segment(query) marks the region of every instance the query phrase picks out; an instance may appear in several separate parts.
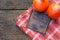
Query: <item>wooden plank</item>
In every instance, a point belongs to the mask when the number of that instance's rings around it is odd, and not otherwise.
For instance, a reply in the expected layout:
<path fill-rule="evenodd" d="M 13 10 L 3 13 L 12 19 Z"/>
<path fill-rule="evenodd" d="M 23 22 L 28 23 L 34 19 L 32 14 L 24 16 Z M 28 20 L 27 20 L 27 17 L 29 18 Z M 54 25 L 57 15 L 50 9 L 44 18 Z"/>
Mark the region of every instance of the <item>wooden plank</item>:
<path fill-rule="evenodd" d="M 32 2 L 32 0 L 0 0 L 0 9 L 27 9 L 31 6 Z"/>
<path fill-rule="evenodd" d="M 25 35 L 27 34 L 25 34 L 17 27 L 15 23 L 16 23 L 17 19 L 18 16 L 22 13 L 24 13 L 22 12 L 26 10 L 7 10 L 3 11 L 5 10 L 0 10 L 0 40 L 30 40 L 28 36 Z"/>

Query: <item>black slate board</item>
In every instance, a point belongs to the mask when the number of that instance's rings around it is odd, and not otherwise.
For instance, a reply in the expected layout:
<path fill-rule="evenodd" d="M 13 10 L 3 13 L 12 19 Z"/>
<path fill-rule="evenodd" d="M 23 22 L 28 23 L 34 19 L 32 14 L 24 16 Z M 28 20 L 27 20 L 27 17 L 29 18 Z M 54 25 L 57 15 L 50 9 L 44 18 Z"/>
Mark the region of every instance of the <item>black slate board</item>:
<path fill-rule="evenodd" d="M 28 28 L 30 28 L 30 29 L 43 33 L 47 32 L 46 31 L 46 29 L 50 21 L 50 19 L 46 13 L 47 12 L 38 13 L 40 12 L 33 11 L 30 17 L 30 19 L 28 23 Z"/>

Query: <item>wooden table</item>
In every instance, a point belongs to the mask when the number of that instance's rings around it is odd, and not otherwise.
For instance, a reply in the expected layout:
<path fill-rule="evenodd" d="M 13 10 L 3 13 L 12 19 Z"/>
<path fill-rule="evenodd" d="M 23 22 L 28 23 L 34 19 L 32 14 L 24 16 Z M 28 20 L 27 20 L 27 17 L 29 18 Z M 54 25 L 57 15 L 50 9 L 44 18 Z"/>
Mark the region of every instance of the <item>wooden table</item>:
<path fill-rule="evenodd" d="M 16 23 L 17 19 L 17 17 L 21 14 L 27 9 L 31 6 L 32 2 L 32 0 L 0 0 L 0 40 L 30 40 L 30 38 L 23 32 L 17 27 L 15 23 Z M 22 9 L 23 9 L 23 10 L 22 11 Z"/>

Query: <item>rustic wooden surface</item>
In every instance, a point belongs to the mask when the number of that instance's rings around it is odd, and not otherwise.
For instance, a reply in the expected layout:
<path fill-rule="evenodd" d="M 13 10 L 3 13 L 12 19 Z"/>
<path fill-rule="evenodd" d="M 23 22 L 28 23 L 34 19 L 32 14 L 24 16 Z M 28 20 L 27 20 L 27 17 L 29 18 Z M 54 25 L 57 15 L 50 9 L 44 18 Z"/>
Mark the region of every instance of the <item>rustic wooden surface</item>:
<path fill-rule="evenodd" d="M 32 0 L 0 0 L 0 9 L 27 9 L 31 6 L 32 2 Z"/>
<path fill-rule="evenodd" d="M 30 38 L 23 32 L 17 27 L 15 23 L 16 23 L 17 19 L 18 16 L 26 10 L 0 10 L 0 40 L 30 40 Z"/>
<path fill-rule="evenodd" d="M 27 9 L 31 6 L 32 2 L 32 0 L 0 0 L 0 40 L 30 40 L 30 38 L 23 32 L 17 27 L 16 28 L 16 24 L 15 24 L 17 20 L 17 17 Z M 7 9 L 11 9 L 11 10 L 7 10 Z M 15 10 L 12 10 L 13 8 Z M 23 9 L 25 10 L 20 10 Z M 3 9 L 3 10 L 2 11 L 2 9 Z M 6 10 L 5 11 L 5 9 L 6 9 Z M 17 10 L 16 11 L 16 9 L 17 9 Z"/>

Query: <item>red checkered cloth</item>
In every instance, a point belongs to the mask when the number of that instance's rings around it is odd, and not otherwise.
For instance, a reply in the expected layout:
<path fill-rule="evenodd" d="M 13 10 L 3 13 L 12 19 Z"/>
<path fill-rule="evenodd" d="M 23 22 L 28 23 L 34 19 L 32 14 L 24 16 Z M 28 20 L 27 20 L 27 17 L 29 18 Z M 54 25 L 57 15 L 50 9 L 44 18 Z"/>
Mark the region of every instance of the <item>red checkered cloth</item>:
<path fill-rule="evenodd" d="M 30 16 L 31 12 L 33 9 L 31 6 L 28 10 L 27 10 L 22 14 L 18 17 L 18 21 L 17 21 L 16 25 L 19 26 L 19 27 L 23 32 L 24 30 L 24 34 L 25 33 L 33 40 L 60 40 L 60 17 L 55 20 L 57 21 L 51 20 L 45 34 L 42 34 L 38 32 L 32 30 L 26 27 L 26 26 L 28 22 L 28 20 Z"/>

